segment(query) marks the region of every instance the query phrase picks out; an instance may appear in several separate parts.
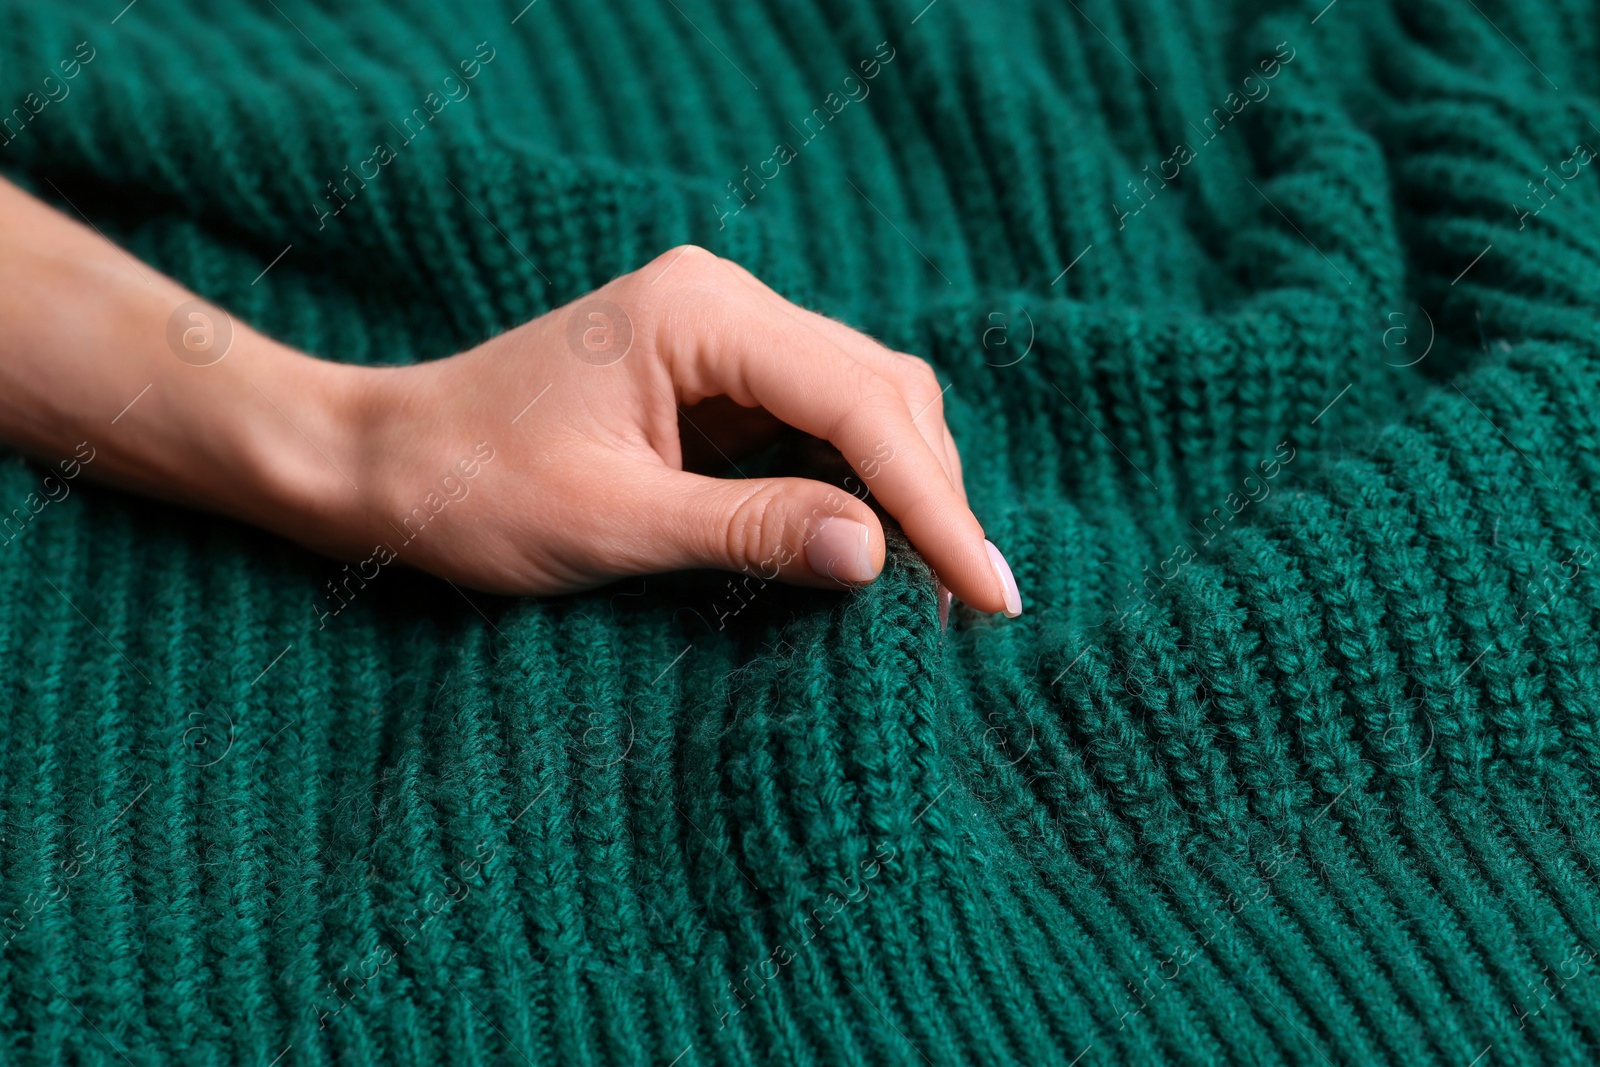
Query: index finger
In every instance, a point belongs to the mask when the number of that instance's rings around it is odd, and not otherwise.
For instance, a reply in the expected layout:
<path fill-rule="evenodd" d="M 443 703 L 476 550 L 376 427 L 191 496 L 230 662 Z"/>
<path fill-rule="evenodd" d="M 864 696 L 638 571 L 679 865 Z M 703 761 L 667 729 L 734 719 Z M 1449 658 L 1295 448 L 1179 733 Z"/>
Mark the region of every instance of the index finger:
<path fill-rule="evenodd" d="M 875 468 L 873 492 L 896 519 L 948 589 L 966 603 L 982 611 L 1020 614 L 1020 597 L 1002 555 L 985 539 L 983 529 L 917 426 L 898 386 L 814 331 L 792 329 L 771 302 L 749 292 L 713 287 L 695 293 L 699 306 L 692 311 L 692 325 L 664 331 L 660 348 L 682 397 L 691 401 L 724 394 L 740 404 L 761 406 L 783 422 L 834 444 L 862 477 L 885 445 L 895 458 Z"/>

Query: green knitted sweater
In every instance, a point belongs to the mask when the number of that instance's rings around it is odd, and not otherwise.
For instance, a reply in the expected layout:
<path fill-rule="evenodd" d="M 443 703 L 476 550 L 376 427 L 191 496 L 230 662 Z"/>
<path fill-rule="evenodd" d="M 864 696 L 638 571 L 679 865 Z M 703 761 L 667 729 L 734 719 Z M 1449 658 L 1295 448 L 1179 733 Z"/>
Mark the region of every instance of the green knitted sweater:
<path fill-rule="evenodd" d="M 70 1064 L 1441 1064 L 1592 1063 L 1600 1052 L 1600 566 L 1600 348 L 1596 344 L 1600 18 L 1580 3 L 1153 0 L 788 0 L 509 0 L 16 2 L 0 13 L 0 168 L 244 320 L 327 359 L 390 364 L 443 356 L 546 312 L 686 241 L 739 261 L 784 294 L 935 362 L 977 515 L 1016 569 L 1028 610 L 1015 622 L 958 609 L 942 638 L 929 569 L 897 534 L 881 581 L 847 597 L 678 574 L 553 600 L 492 599 L 393 567 L 368 582 L 272 536 L 8 459 L 0 468 L 0 1062 Z M 763 458 L 824 471 L 807 452 Z M 67 469 L 93 472 L 93 440 Z"/>

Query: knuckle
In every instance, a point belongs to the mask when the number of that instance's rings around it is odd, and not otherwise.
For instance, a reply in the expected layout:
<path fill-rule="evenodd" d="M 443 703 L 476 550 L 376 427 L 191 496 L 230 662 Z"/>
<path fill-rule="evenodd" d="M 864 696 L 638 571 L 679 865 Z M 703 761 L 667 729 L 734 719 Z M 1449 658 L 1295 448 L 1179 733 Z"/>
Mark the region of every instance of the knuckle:
<path fill-rule="evenodd" d="M 679 246 L 658 257 L 646 271 L 641 294 L 661 304 L 666 310 L 681 314 L 663 316 L 679 328 L 688 327 L 699 330 L 724 302 L 723 298 L 730 288 L 731 274 L 728 261 L 697 245 L 687 244 Z"/>
<path fill-rule="evenodd" d="M 924 358 L 906 353 L 898 353 L 903 363 L 911 373 L 924 383 L 937 383 L 937 377 L 932 365 Z"/>
<path fill-rule="evenodd" d="M 915 355 L 901 354 L 910 383 L 909 398 L 917 408 L 923 408 L 935 414 L 942 414 L 943 406 L 942 402 L 943 392 L 936 373 L 929 362 Z"/>
<path fill-rule="evenodd" d="M 643 310 L 668 308 L 682 302 L 686 296 L 701 292 L 714 292 L 723 287 L 717 281 L 718 275 L 725 275 L 726 261 L 701 246 L 685 244 L 676 246 L 660 254 L 641 267 L 611 282 L 599 291 L 616 290 L 623 302 Z"/>
<path fill-rule="evenodd" d="M 729 316 L 729 263 L 703 247 L 685 243 L 660 254 L 647 265 L 626 276 L 624 304 L 630 308 L 651 355 L 671 367 L 694 368 L 706 354 L 722 349 L 716 340 L 725 331 Z"/>
<path fill-rule="evenodd" d="M 702 282 L 714 273 L 721 274 L 725 272 L 727 264 L 716 254 L 701 246 L 693 244 L 682 244 L 674 247 L 655 259 L 651 265 L 653 278 L 678 276 L 684 278 Z"/>

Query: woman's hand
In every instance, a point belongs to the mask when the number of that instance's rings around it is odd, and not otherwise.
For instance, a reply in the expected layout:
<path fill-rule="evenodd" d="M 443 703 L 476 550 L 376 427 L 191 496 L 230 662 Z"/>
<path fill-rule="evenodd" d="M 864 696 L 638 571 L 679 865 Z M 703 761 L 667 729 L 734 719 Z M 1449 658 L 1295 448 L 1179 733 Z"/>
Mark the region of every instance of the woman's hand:
<path fill-rule="evenodd" d="M 967 506 L 957 451 L 943 420 L 942 391 L 928 365 L 783 299 L 742 268 L 693 246 L 673 250 L 587 296 L 452 358 L 401 368 L 334 368 L 334 394 L 349 397 L 351 433 L 329 455 L 360 487 L 357 504 L 301 539 L 341 556 L 386 555 L 474 588 L 510 594 L 551 594 L 598 586 L 623 576 L 699 567 L 744 571 L 808 586 L 840 588 L 872 581 L 884 565 L 885 537 L 874 511 L 853 494 L 821 482 L 795 478 L 713 478 L 684 471 L 686 451 L 732 463 L 786 423 L 835 445 L 956 596 L 980 610 L 1017 615 L 1022 605 L 1009 569 Z"/>
<path fill-rule="evenodd" d="M 369 569 L 398 561 L 479 589 L 510 594 L 552 594 L 597 586 L 619 577 L 694 567 L 721 568 L 825 588 L 870 582 L 882 568 L 886 544 L 874 511 L 852 494 L 809 479 L 715 479 L 684 471 L 686 452 L 731 462 L 785 423 L 835 444 L 955 595 L 979 610 L 1017 615 L 1022 606 L 1008 567 L 967 506 L 956 448 L 944 423 L 941 391 L 928 365 L 784 300 L 741 268 L 698 248 L 682 247 L 562 308 L 452 358 L 401 368 L 359 367 L 313 359 L 236 322 L 93 232 L 0 179 L 0 438 L 77 474 L 242 519 Z"/>

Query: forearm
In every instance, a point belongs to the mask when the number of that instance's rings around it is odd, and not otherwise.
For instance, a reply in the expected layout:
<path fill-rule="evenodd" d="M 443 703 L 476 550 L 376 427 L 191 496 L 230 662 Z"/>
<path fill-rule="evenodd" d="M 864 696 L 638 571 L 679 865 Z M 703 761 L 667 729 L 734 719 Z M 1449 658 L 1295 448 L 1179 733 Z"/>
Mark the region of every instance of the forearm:
<path fill-rule="evenodd" d="M 85 226 L 0 180 L 0 439 L 52 462 L 72 456 L 87 476 L 152 496 L 229 515 L 345 560 L 380 554 L 475 588 L 519 595 L 572 592 L 631 575 L 708 566 L 823 588 L 857 586 L 877 577 L 887 548 L 879 518 L 864 501 L 825 482 L 798 478 L 722 479 L 684 470 L 680 422 L 688 423 L 723 461 L 754 446 L 762 429 L 732 412 L 761 410 L 762 418 L 828 439 L 929 559 L 948 590 L 979 610 L 1021 613 L 1017 581 L 966 503 L 955 446 L 943 417 L 943 389 L 928 364 L 787 301 L 744 270 L 700 248 L 680 248 L 576 301 L 449 358 L 403 368 L 365 368 L 315 359 L 263 336 L 154 271 Z"/>
<path fill-rule="evenodd" d="M 350 368 L 324 363 L 264 337 L 205 304 L 187 308 L 196 296 L 83 226 L 0 179 L 0 439 L 50 462 L 71 455 L 85 442 L 94 450 L 84 475 L 174 502 L 216 511 L 302 539 L 307 518 L 355 505 L 357 471 L 336 469 Z"/>

